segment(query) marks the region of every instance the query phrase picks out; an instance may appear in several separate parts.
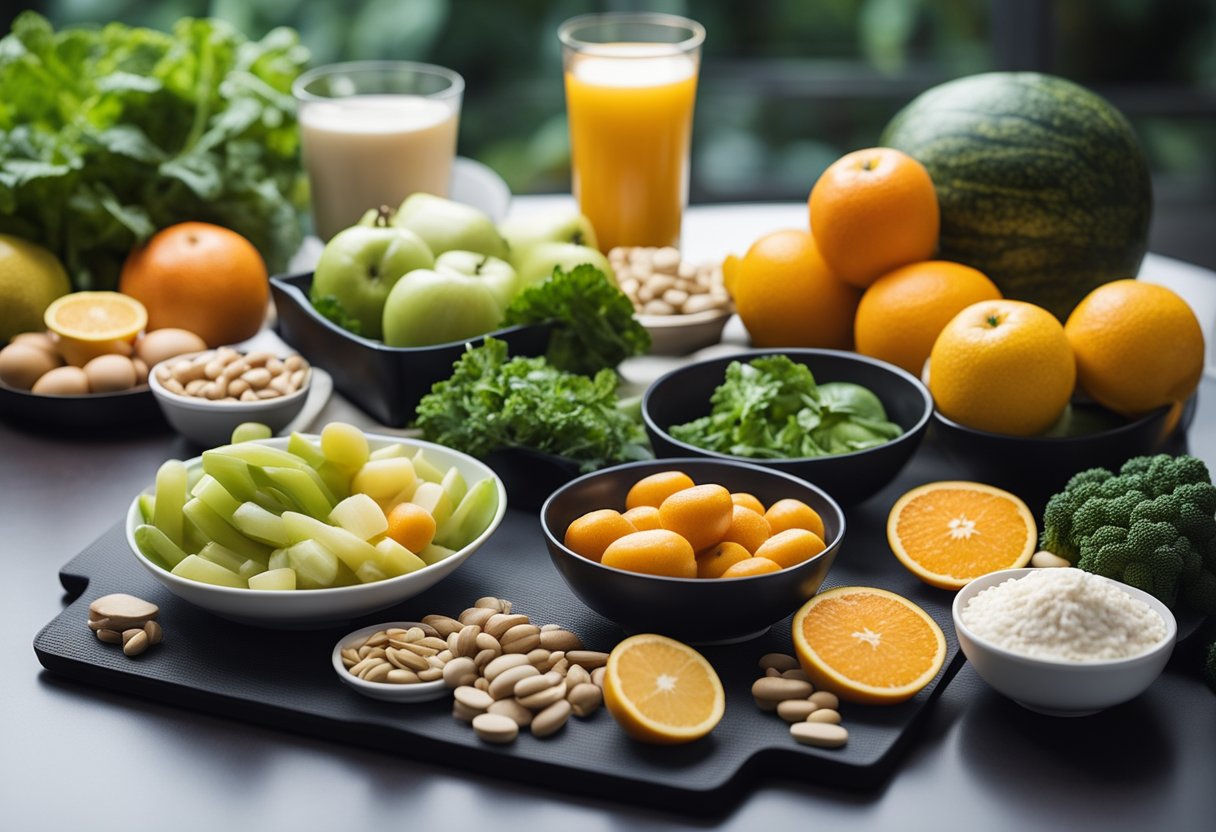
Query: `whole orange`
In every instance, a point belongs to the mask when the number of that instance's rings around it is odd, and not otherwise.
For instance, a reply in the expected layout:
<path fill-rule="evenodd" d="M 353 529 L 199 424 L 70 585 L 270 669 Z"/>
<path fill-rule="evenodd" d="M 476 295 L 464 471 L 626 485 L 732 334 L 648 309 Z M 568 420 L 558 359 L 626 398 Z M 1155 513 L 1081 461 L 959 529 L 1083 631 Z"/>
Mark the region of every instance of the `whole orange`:
<path fill-rule="evenodd" d="M 940 223 L 940 213 L 934 186 L 926 169 L 912 157 L 892 148 L 869 148 L 847 154 L 828 167 L 812 187 L 808 202 L 811 228 L 826 263 L 841 280 L 864 289 L 882 275 L 902 265 L 928 259 L 937 248 Z"/>
<path fill-rule="evenodd" d="M 979 430 L 1012 435 L 1033 435 L 1047 430 L 1060 416 L 1070 400 L 1076 380 L 1076 362 L 1062 326 L 1052 313 L 1032 304 L 1007 299 L 975 303 L 960 311 L 944 328 L 932 348 L 929 370 L 929 387 L 939 411 L 950 419 Z"/>
<path fill-rule="evenodd" d="M 733 293 L 736 309 L 750 336 L 753 345 L 760 347 L 813 347 L 849 349 L 852 342 L 852 323 L 860 297 L 860 291 L 836 278 L 826 266 L 810 233 L 803 230 L 784 230 L 771 233 L 757 240 L 734 268 Z"/>
<path fill-rule="evenodd" d="M 201 222 L 185 222 L 166 228 L 154 235 L 146 245 L 131 252 L 124 264 L 120 278 L 119 291 L 141 300 L 148 312 L 148 330 L 175 327 L 195 332 L 211 347 L 242 341 L 258 333 L 265 317 L 269 296 L 266 265 L 256 248 L 242 236 L 226 228 Z"/>
<path fill-rule="evenodd" d="M 1104 284 L 1088 294 L 1071 313 L 1064 328 L 1077 359 L 1078 384 L 1097 402 L 1121 414 L 1132 416 L 1185 400 L 1198 386 L 1204 366 L 1204 339 L 1198 320 L 1188 304 L 1174 292 L 1164 286 L 1128 279 Z"/>
<path fill-rule="evenodd" d="M 945 261 L 923 261 L 898 268 L 880 277 L 863 294 L 854 323 L 855 348 L 859 353 L 890 362 L 919 377 L 941 330 L 960 311 L 973 303 L 1002 298 L 1001 292 L 991 280 L 978 270 L 962 264 Z"/>

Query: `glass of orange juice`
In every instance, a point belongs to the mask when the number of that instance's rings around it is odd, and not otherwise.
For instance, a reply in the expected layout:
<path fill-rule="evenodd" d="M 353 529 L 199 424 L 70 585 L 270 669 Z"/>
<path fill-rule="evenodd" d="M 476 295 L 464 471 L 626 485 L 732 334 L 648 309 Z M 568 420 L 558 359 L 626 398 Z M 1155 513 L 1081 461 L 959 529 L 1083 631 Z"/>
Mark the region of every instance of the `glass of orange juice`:
<path fill-rule="evenodd" d="M 447 197 L 456 148 L 458 127 L 464 83 L 458 73 L 436 65 L 399 61 L 364 61 L 323 66 L 301 75 L 294 84 L 304 163 L 309 177 L 314 228 L 323 241 L 357 222 L 367 210 L 386 205 L 394 208 L 409 194 L 420 191 Z"/>
<path fill-rule="evenodd" d="M 678 246 L 682 215 L 688 194 L 690 142 L 701 46 L 706 31 L 699 23 L 683 17 L 654 13 L 609 13 L 577 16 L 559 26 L 572 154 L 573 190 L 582 212 L 589 218 L 604 252 L 616 246 Z"/>

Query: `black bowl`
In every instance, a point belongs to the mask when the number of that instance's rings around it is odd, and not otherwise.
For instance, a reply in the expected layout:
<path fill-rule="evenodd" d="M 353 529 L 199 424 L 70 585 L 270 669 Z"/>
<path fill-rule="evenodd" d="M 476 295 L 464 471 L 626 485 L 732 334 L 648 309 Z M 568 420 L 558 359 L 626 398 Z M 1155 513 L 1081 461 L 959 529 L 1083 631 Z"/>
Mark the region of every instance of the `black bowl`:
<path fill-rule="evenodd" d="M 933 409 L 932 397 L 925 386 L 911 374 L 886 362 L 849 352 L 817 349 L 777 349 L 749 351 L 699 362 L 671 371 L 654 382 L 644 395 L 642 406 L 644 423 L 657 457 L 688 456 L 744 461 L 791 474 L 818 485 L 843 504 L 860 503 L 886 486 L 911 458 L 922 441 Z M 671 427 L 709 414 L 712 392 L 723 383 L 727 366 L 734 361 L 747 362 L 759 356 L 782 354 L 810 368 L 817 383 L 851 382 L 868 388 L 880 398 L 889 419 L 904 429 L 903 435 L 881 446 L 846 454 L 808 458 L 776 459 L 751 459 L 718 453 L 679 441 L 666 432 Z"/>
<path fill-rule="evenodd" d="M 845 531 L 845 516 L 837 503 L 820 489 L 786 473 L 739 462 L 686 458 L 628 463 L 585 475 L 558 489 L 542 506 L 540 519 L 552 561 L 571 589 L 588 607 L 631 633 L 655 632 L 692 643 L 719 643 L 744 640 L 760 635 L 774 623 L 793 613 L 819 590 L 840 547 Z M 741 578 L 693 579 L 644 575 L 603 565 L 574 553 L 562 543 L 568 524 L 589 511 L 604 508 L 623 510 L 628 489 L 643 476 L 674 469 L 686 472 L 697 484 L 718 483 L 733 491 L 752 492 L 765 506 L 783 498 L 797 498 L 818 511 L 825 525 L 826 550 L 804 562 L 773 573 Z"/>
<path fill-rule="evenodd" d="M 0 418 L 37 433 L 84 436 L 95 430 L 107 433 L 145 432 L 151 429 L 167 429 L 167 424 L 147 383 L 126 391 L 63 396 L 37 394 L 0 384 Z"/>
<path fill-rule="evenodd" d="M 484 336 L 427 347 L 408 348 L 387 346 L 382 342 L 355 335 L 341 328 L 318 313 L 309 301 L 312 273 L 271 277 L 270 285 L 277 312 L 276 330 L 281 337 L 313 364 L 327 370 L 333 378 L 336 389 L 383 424 L 398 427 L 409 424 L 414 417 L 417 404 L 435 383 L 451 376 L 453 364 L 464 354 L 467 345 L 480 345 Z M 501 329 L 487 334 L 506 342 L 511 357 L 543 355 L 547 348 L 551 327 L 545 323 Z"/>

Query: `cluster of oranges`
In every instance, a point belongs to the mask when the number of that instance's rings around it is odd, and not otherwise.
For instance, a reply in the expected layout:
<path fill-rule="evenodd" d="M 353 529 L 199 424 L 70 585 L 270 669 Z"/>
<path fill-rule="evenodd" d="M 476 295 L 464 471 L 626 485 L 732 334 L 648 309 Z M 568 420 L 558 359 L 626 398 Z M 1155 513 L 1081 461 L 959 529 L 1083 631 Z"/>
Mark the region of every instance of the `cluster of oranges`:
<path fill-rule="evenodd" d="M 1099 286 L 1076 307 L 1065 325 L 1040 306 L 1005 298 L 988 276 L 964 264 L 930 259 L 938 246 L 939 212 L 933 183 L 921 163 L 892 148 L 872 148 L 848 154 L 829 167 L 816 182 L 809 196 L 809 229 L 776 231 L 758 239 L 742 257 L 728 256 L 723 265 L 724 279 L 754 345 L 762 347 L 817 347 L 847 349 L 885 360 L 927 380 L 939 410 L 949 418 L 974 428 L 1003 434 L 1032 435 L 1049 430 L 1060 419 L 1078 387 L 1103 407 L 1130 417 L 1184 401 L 1197 387 L 1203 367 L 1204 340 L 1197 320 L 1185 301 L 1166 288 L 1133 280 L 1119 280 Z"/>
<path fill-rule="evenodd" d="M 626 496 L 626 512 L 608 508 L 591 511 L 574 520 L 565 531 L 564 544 L 577 554 L 615 568 L 647 574 L 683 578 L 732 578 L 765 574 L 798 564 L 825 550 L 825 529 L 820 515 L 805 502 L 787 497 L 766 508 L 753 494 L 731 491 L 719 484 L 696 484 L 684 471 L 663 471 L 643 478 L 633 485 Z"/>

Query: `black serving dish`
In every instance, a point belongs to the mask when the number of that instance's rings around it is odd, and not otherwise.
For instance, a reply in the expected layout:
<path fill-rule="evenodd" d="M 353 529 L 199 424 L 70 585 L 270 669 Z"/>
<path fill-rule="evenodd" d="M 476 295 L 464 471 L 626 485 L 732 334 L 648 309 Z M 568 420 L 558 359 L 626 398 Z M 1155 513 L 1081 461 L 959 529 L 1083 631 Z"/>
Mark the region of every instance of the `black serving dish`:
<path fill-rule="evenodd" d="M 749 351 L 702 361 L 671 371 L 654 382 L 645 393 L 642 405 L 643 419 L 657 457 L 694 456 L 748 462 L 796 476 L 822 488 L 843 504 L 856 504 L 875 494 L 893 479 L 915 453 L 925 434 L 933 409 L 932 397 L 925 386 L 909 373 L 886 362 L 849 352 L 817 349 L 774 349 Z M 761 356 L 781 354 L 810 368 L 817 383 L 850 382 L 869 388 L 881 401 L 889 419 L 904 429 L 903 435 L 883 445 L 852 453 L 809 458 L 775 459 L 748 459 L 706 450 L 677 440 L 666 431 L 673 425 L 682 424 L 709 414 L 712 392 L 723 383 L 727 366 L 734 361 L 746 362 Z"/>
<path fill-rule="evenodd" d="M 485 336 L 433 346 L 413 348 L 389 347 L 381 342 L 352 334 L 320 315 L 309 301 L 312 273 L 271 277 L 270 285 L 277 312 L 276 330 L 282 339 L 301 353 L 309 362 L 326 370 L 332 375 L 337 390 L 384 425 L 402 428 L 413 420 L 418 401 L 430 391 L 433 384 L 450 377 L 453 365 L 470 345 L 479 345 Z M 535 356 L 545 354 L 551 329 L 546 323 L 501 329 L 487 334 L 506 342 L 510 356 Z"/>
<path fill-rule="evenodd" d="M 557 455 L 520 447 L 516 448 L 501 448 L 488 453 L 483 460 L 500 478 L 506 487 L 510 506 L 534 511 L 540 508 L 547 498 L 556 490 L 580 475 L 580 468 L 577 462 Z"/>
<path fill-rule="evenodd" d="M 0 418 L 22 427 L 45 433 L 78 433 L 83 430 L 96 431 L 118 431 L 149 427 L 162 428 L 167 425 L 150 389 L 146 384 L 126 391 L 64 396 L 42 395 L 0 384 Z"/>
<path fill-rule="evenodd" d="M 819 590 L 838 552 L 845 533 L 845 516 L 837 503 L 822 490 L 782 471 L 739 462 L 698 458 L 680 458 L 628 463 L 585 475 L 558 489 L 543 505 L 540 518 L 551 560 L 572 591 L 590 608 L 630 633 L 655 632 L 695 644 L 726 643 L 754 638 L 796 610 Z M 775 572 L 751 577 L 708 579 L 662 577 L 630 572 L 607 566 L 574 553 L 563 544 L 566 529 L 573 520 L 590 511 L 609 507 L 623 512 L 627 492 L 641 477 L 672 469 L 684 471 L 698 484 L 717 483 L 731 490 L 753 493 L 766 506 L 782 498 L 800 499 L 821 514 L 825 528 L 826 550 L 802 563 Z"/>

